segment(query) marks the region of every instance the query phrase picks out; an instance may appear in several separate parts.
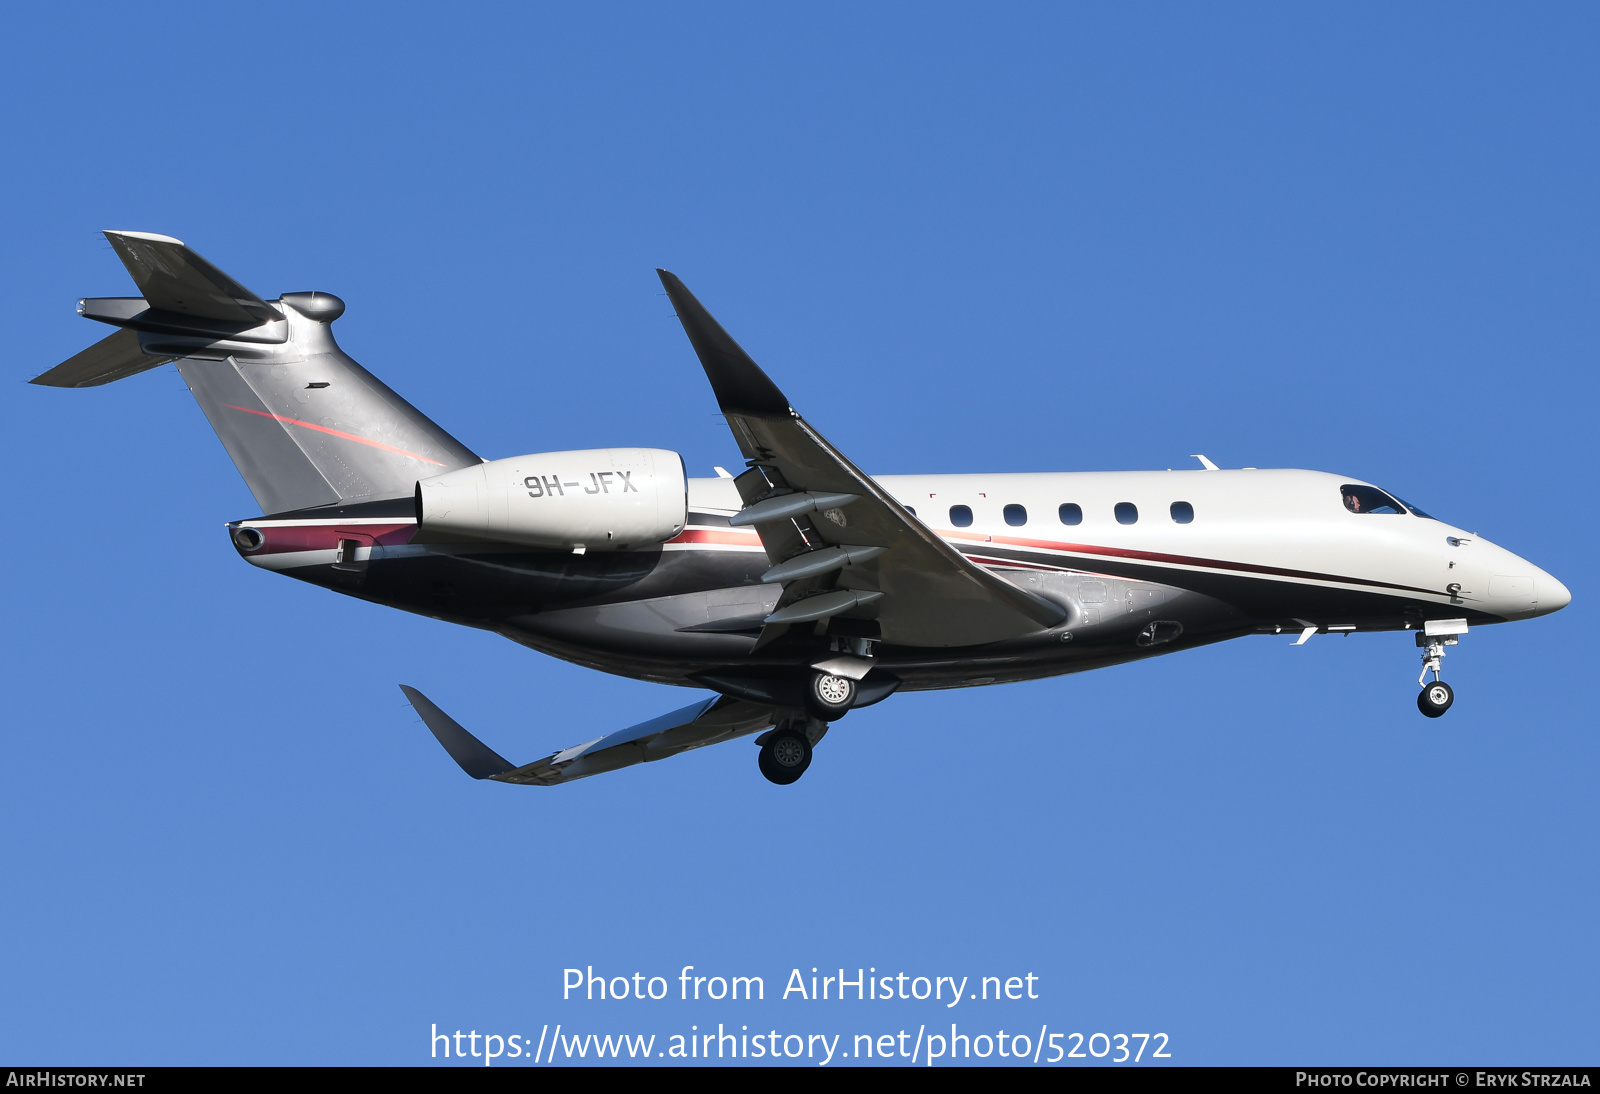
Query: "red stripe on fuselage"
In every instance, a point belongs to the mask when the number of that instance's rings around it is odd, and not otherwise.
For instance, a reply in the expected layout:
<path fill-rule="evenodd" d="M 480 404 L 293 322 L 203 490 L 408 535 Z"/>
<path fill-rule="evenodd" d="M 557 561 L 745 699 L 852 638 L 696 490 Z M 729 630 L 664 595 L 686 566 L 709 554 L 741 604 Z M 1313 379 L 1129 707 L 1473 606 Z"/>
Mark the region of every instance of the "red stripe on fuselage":
<path fill-rule="evenodd" d="M 448 466 L 443 463 L 390 445 L 336 429 L 264 411 L 260 411 L 229 404 L 222 404 L 228 408 L 272 419 L 281 423 L 294 425 L 342 438 L 438 466 Z"/>
<path fill-rule="evenodd" d="M 1385 588 L 1428 595 L 1437 595 L 1437 591 L 1368 579 L 1283 568 L 1129 549 L 949 531 L 935 533 L 949 539 L 966 540 L 1095 556 L 1153 562 L 1204 569 L 1231 571 L 1249 574 L 1268 575 Z"/>
<path fill-rule="evenodd" d="M 1072 568 L 1012 559 L 985 556 L 976 554 L 966 554 L 965 558 L 988 567 L 992 567 L 1063 573 L 1072 572 Z"/>
<path fill-rule="evenodd" d="M 751 533 L 745 533 L 703 529 L 687 529 L 675 537 L 664 542 L 671 543 L 698 543 L 729 544 L 758 547 L 762 545 L 758 535 Z"/>
<path fill-rule="evenodd" d="M 1108 558 L 1117 558 L 1202 569 L 1228 571 L 1249 575 L 1283 577 L 1368 586 L 1435 596 L 1435 591 L 1374 580 L 1300 570 L 1122 548 L 945 530 L 934 532 L 945 539 Z M 341 537 L 338 526 L 296 526 L 288 528 L 261 528 L 268 538 L 261 553 L 334 548 Z M 715 529 L 688 528 L 666 543 L 673 544 L 710 544 L 762 547 L 759 536 L 752 532 Z M 416 527 L 412 522 L 374 527 L 350 526 L 346 533 L 373 537 L 380 544 L 408 543 Z M 964 551 L 964 556 L 981 565 L 1046 570 L 1069 569 L 1046 562 L 995 557 Z"/>
<path fill-rule="evenodd" d="M 995 536 L 951 530 L 935 530 L 935 534 L 948 540 L 966 541 L 1107 558 L 1116 558 L 1265 577 L 1283 577 L 1390 589 L 1435 596 L 1437 591 L 1369 579 L 1222 560 L 1113 547 L 1003 536 Z M 759 538 L 754 534 L 714 530 L 689 529 L 668 543 L 710 543 L 752 545 L 759 544 Z M 1049 566 L 1045 563 L 979 557 L 963 552 L 974 561 L 991 566 Z"/>
<path fill-rule="evenodd" d="M 414 522 L 397 522 L 391 525 L 281 525 L 262 527 L 257 529 L 264 537 L 263 545 L 255 551 L 241 553 L 252 555 L 268 555 L 282 553 L 336 549 L 341 539 L 357 538 L 361 545 L 391 546 L 407 544 L 417 530 Z"/>

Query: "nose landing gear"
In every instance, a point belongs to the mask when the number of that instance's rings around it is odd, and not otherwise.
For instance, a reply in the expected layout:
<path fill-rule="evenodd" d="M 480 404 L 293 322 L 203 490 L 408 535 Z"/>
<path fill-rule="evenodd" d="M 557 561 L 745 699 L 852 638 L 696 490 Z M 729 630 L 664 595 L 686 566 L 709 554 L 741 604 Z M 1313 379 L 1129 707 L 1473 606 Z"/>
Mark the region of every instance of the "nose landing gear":
<path fill-rule="evenodd" d="M 1426 716 L 1434 718 L 1442 716 L 1453 703 L 1453 689 L 1441 680 L 1437 680 L 1425 686 L 1418 696 L 1417 704 L 1420 711 Z"/>
<path fill-rule="evenodd" d="M 1431 718 L 1438 718 L 1448 710 L 1454 701 L 1453 689 L 1440 678 L 1442 661 L 1445 656 L 1445 647 L 1459 644 L 1459 635 L 1467 632 L 1466 620 L 1439 620 L 1426 622 L 1423 633 L 1416 635 L 1416 645 L 1422 649 L 1423 669 L 1417 682 L 1423 686 L 1417 701 L 1419 712 Z M 1427 677 L 1430 672 L 1435 676 L 1433 682 L 1427 683 Z"/>

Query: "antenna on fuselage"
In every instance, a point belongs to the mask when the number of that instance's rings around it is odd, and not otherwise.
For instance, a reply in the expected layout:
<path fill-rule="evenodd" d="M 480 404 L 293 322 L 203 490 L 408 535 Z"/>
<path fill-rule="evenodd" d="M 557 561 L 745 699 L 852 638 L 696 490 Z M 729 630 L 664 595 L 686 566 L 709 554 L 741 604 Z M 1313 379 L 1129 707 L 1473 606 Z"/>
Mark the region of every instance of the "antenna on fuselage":
<path fill-rule="evenodd" d="M 1202 454 L 1191 454 L 1192 458 L 1198 459 L 1204 470 L 1211 471 L 1221 470 L 1215 463 L 1206 456 Z"/>

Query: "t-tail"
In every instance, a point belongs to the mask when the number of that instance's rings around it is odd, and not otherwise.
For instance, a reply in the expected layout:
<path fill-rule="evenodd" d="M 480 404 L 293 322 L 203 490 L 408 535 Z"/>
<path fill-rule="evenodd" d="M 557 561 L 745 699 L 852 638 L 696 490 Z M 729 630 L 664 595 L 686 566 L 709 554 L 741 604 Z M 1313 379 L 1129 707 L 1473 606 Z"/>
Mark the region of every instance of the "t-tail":
<path fill-rule="evenodd" d="M 120 329 L 31 382 L 56 387 L 96 387 L 173 361 L 265 514 L 413 496 L 416 481 L 478 463 L 482 460 L 340 350 L 330 328 L 345 309 L 340 298 L 321 292 L 286 293 L 274 301 L 262 300 L 175 238 L 147 233 L 108 230 L 105 234 L 143 296 L 83 299 L 79 314 Z"/>

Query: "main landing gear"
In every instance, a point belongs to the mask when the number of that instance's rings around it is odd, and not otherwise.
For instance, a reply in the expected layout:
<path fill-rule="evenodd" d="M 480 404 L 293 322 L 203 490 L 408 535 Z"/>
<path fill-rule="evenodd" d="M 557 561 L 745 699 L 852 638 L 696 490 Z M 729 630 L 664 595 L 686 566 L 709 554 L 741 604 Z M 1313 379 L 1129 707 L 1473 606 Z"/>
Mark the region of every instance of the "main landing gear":
<path fill-rule="evenodd" d="M 764 777 L 779 786 L 795 783 L 807 770 L 812 760 L 813 747 L 827 732 L 828 724 L 814 718 L 800 717 L 783 723 L 756 740 L 760 746 L 759 767 Z"/>
<path fill-rule="evenodd" d="M 759 766 L 762 773 L 769 781 L 779 785 L 788 785 L 798 780 L 809 767 L 812 757 L 812 746 L 806 735 L 793 729 L 785 728 L 773 732 L 771 737 L 762 745 L 759 757 Z"/>
<path fill-rule="evenodd" d="M 836 720 L 841 717 L 854 705 L 857 695 L 857 682 L 848 677 L 817 671 L 812 673 L 807 685 L 806 698 L 808 710 L 815 716 L 826 722 Z"/>
<path fill-rule="evenodd" d="M 1418 681 L 1422 688 L 1417 700 L 1418 710 L 1429 718 L 1439 718 L 1452 706 L 1454 699 L 1453 689 L 1440 678 L 1442 661 L 1445 656 L 1445 647 L 1459 644 L 1458 634 L 1466 631 L 1465 621 L 1447 621 L 1442 625 L 1438 623 L 1427 623 L 1426 632 L 1416 635 L 1416 644 L 1422 651 L 1423 669 Z M 1430 671 L 1434 678 L 1431 683 L 1426 681 Z M 1452 624 L 1460 623 L 1459 630 L 1455 630 Z"/>
<path fill-rule="evenodd" d="M 804 710 L 794 710 L 773 729 L 756 739 L 760 747 L 759 766 L 763 775 L 774 784 L 787 785 L 798 780 L 810 765 L 813 748 L 827 732 L 830 723 L 844 716 L 856 703 L 860 695 L 857 678 L 825 670 L 840 665 L 823 663 L 824 667 L 815 668 L 806 681 L 803 698 Z M 843 669 L 850 671 L 848 663 Z"/>

